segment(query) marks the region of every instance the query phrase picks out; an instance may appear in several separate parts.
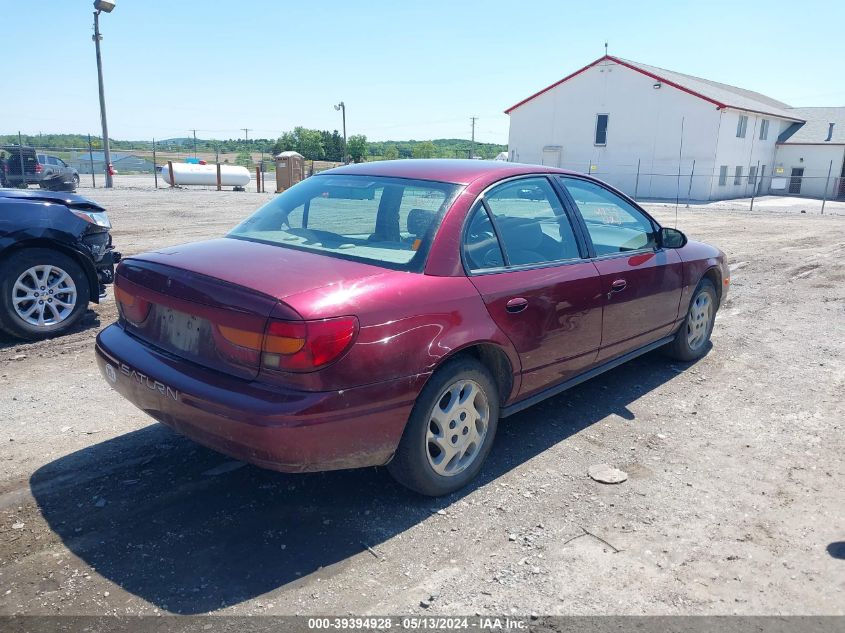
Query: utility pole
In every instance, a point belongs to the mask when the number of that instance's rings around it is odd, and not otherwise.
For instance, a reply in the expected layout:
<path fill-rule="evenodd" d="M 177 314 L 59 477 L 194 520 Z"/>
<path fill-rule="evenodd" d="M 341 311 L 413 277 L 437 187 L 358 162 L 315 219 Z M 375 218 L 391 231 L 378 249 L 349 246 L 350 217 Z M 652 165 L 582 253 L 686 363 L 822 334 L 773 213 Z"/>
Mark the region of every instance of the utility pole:
<path fill-rule="evenodd" d="M 470 158 L 474 158 L 475 154 L 475 125 L 478 118 L 477 116 L 473 116 L 471 119 L 472 132 L 471 137 L 471 145 Z"/>
<path fill-rule="evenodd" d="M 95 43 L 96 59 L 98 75 L 99 98 L 101 114 L 101 121 L 103 140 L 103 145 L 105 172 L 105 188 L 113 188 L 113 180 L 110 167 L 111 163 L 105 101 L 100 43 L 102 37 L 99 30 L 99 17 L 101 10 L 95 1 L 94 24 L 94 32 L 93 39 Z M 111 11 L 113 7 L 113 3 L 110 8 L 106 8 L 107 13 Z"/>
<path fill-rule="evenodd" d="M 193 137 L 193 144 L 194 158 L 197 158 L 197 146 L 196 129 L 192 129 Z"/>
<path fill-rule="evenodd" d="M 342 111 L 343 135 L 343 154 L 342 161 L 345 165 L 347 162 L 347 143 L 346 120 L 345 104 L 342 100 L 340 103 L 334 106 L 336 111 Z"/>
<path fill-rule="evenodd" d="M 253 130 L 249 128 L 241 128 L 245 133 L 245 140 L 248 141 L 248 132 Z"/>

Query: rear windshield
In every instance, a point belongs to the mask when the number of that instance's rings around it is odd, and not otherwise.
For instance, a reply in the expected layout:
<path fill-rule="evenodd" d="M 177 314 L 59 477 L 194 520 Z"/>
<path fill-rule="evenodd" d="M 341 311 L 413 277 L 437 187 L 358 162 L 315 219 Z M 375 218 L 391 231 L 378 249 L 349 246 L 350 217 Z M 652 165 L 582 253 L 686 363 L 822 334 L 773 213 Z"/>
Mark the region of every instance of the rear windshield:
<path fill-rule="evenodd" d="M 382 177 L 327 175 L 320 175 L 309 178 L 278 195 L 230 232 L 229 237 L 253 240 L 291 248 L 320 252 L 342 258 L 364 261 L 395 269 L 421 271 L 433 237 L 445 211 L 456 195 L 459 187 L 453 184 Z"/>

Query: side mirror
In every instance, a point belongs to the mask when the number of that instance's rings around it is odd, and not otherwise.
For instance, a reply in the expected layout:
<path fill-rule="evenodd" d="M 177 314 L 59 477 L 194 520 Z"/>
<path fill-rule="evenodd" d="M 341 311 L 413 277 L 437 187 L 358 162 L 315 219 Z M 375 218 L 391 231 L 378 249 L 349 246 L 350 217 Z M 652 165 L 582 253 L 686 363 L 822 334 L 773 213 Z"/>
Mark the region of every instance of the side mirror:
<path fill-rule="evenodd" d="M 678 229 L 663 227 L 660 232 L 660 247 L 672 249 L 680 248 L 686 245 L 688 241 L 687 237 L 680 231 Z"/>

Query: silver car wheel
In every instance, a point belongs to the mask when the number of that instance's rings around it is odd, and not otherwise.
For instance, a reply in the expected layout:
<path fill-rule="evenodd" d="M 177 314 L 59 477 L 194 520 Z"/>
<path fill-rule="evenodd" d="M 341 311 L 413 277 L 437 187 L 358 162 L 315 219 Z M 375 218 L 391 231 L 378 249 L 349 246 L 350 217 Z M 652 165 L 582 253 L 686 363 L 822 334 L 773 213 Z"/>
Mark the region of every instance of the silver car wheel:
<path fill-rule="evenodd" d="M 706 292 L 700 292 L 690 307 L 687 322 L 687 342 L 689 347 L 693 352 L 699 349 L 706 343 L 708 335 L 713 312 L 713 304 L 710 295 Z"/>
<path fill-rule="evenodd" d="M 426 451 L 430 465 L 437 475 L 450 477 L 461 473 L 471 465 L 480 453 L 489 428 L 490 412 L 488 399 L 480 385 L 474 381 L 461 379 L 445 388 L 431 411 L 426 436 Z"/>
<path fill-rule="evenodd" d="M 51 265 L 36 265 L 24 271 L 15 282 L 12 291 L 12 302 L 16 315 L 28 324 L 39 327 L 48 327 L 62 322 L 72 314 L 77 303 L 77 290 L 71 275 L 59 267 Z"/>

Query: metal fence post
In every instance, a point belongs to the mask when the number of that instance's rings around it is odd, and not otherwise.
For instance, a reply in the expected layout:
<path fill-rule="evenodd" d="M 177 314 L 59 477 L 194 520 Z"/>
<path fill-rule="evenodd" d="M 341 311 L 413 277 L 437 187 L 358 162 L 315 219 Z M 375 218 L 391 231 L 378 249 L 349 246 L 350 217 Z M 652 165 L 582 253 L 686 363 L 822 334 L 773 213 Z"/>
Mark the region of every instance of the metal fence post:
<path fill-rule="evenodd" d="M 750 206 L 749 212 L 753 211 L 753 207 L 757 189 L 758 187 L 758 179 L 761 186 L 762 184 L 762 176 L 760 173 L 760 162 L 758 159 L 757 164 L 757 169 L 755 173 L 756 174 L 754 186 L 752 190 L 752 194 Z"/>
<path fill-rule="evenodd" d="M 24 165 L 23 150 L 22 137 L 20 132 L 18 132 L 19 142 L 19 159 L 21 171 L 21 180 L 22 188 L 28 188 L 28 184 L 26 180 L 25 168 Z"/>
<path fill-rule="evenodd" d="M 691 195 L 691 190 L 693 182 L 693 178 L 695 165 L 695 159 L 693 159 L 690 176 L 688 191 L 686 203 L 686 208 L 689 208 L 689 203 Z"/>
<path fill-rule="evenodd" d="M 156 153 L 156 142 L 153 137 L 153 147 L 152 145 L 153 153 L 153 170 L 155 185 L 156 190 L 158 188 L 157 177 Z"/>
<path fill-rule="evenodd" d="M 640 173 L 640 165 L 641 159 L 638 158 L 637 170 L 636 174 L 635 187 L 633 198 L 635 200 L 637 200 L 638 188 L 639 179 Z"/>
<path fill-rule="evenodd" d="M 92 181 L 92 188 L 96 188 L 94 168 L 93 154 L 92 143 L 90 134 L 88 134 L 88 140 L 89 158 L 91 171 Z"/>
<path fill-rule="evenodd" d="M 829 165 L 829 169 L 825 183 L 822 205 L 821 209 L 821 213 L 823 215 L 826 202 L 827 195 L 832 168 L 833 161 L 831 160 Z"/>

